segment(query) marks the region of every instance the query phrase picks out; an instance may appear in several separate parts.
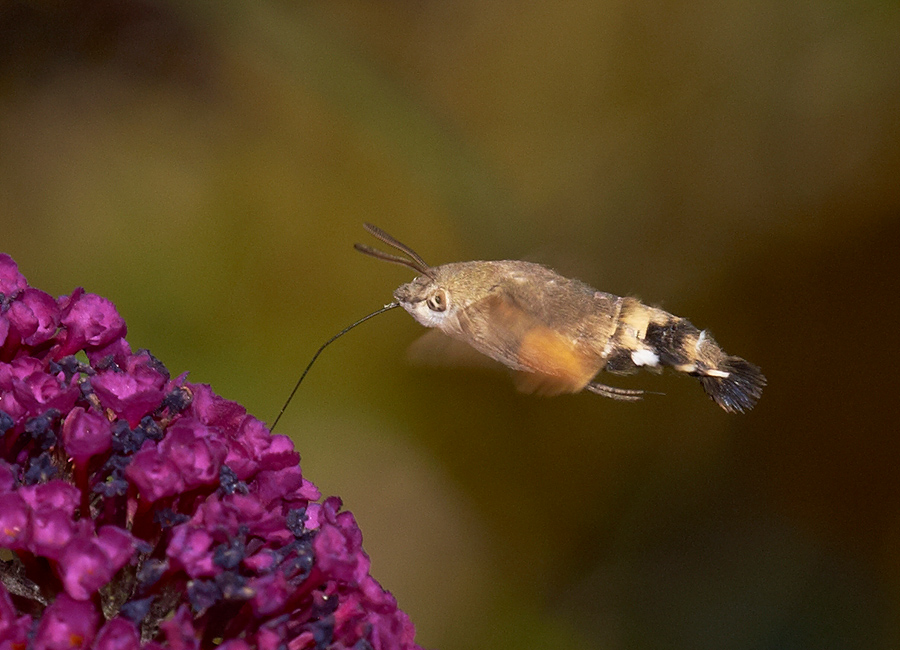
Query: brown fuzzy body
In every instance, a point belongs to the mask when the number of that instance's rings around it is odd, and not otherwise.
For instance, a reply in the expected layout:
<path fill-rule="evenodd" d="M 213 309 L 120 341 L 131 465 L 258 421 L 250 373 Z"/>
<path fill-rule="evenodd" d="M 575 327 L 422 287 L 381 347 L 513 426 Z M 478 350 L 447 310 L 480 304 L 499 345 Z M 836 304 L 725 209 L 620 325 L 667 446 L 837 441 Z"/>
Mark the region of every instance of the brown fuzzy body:
<path fill-rule="evenodd" d="M 394 297 L 419 321 L 469 345 L 518 372 L 516 379 L 519 390 L 549 395 L 576 392 L 593 387 L 592 379 L 601 371 L 627 375 L 644 368 L 657 372 L 665 366 L 700 378 L 708 394 L 726 411 L 739 412 L 753 408 L 766 382 L 757 368 L 740 358 L 727 355 L 708 334 L 697 329 L 689 321 L 629 297 L 620 297 L 597 290 L 582 282 L 564 277 L 542 265 L 519 261 L 476 261 L 431 267 L 431 276 L 421 276 L 397 289 Z M 437 324 L 418 317 L 415 308 L 438 288 L 444 291 L 454 311 Z M 617 397 L 602 390 L 594 392 Z"/>

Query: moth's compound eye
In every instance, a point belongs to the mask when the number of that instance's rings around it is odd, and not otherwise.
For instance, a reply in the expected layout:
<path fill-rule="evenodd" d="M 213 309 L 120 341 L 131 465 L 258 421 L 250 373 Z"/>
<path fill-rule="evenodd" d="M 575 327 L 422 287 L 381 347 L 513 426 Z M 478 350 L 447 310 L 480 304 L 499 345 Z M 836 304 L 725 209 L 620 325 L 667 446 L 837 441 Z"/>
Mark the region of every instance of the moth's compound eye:
<path fill-rule="evenodd" d="M 445 291 L 442 289 L 438 289 L 426 299 L 426 305 L 431 311 L 438 312 L 442 312 L 446 310 L 447 306 L 447 300 Z"/>

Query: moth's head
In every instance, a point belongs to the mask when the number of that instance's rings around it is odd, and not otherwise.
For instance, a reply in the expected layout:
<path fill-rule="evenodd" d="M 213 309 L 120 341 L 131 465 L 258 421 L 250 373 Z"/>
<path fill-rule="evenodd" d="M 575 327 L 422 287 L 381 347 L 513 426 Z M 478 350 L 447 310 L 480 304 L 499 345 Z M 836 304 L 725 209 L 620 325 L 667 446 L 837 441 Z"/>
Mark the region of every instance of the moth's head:
<path fill-rule="evenodd" d="M 448 284 L 440 281 L 441 273 L 433 273 L 431 277 L 423 275 L 416 278 L 412 281 L 398 287 L 393 294 L 396 301 L 423 326 L 441 328 L 447 320 L 453 318 L 458 308 L 452 289 Z M 432 271 L 440 271 L 438 267 Z"/>
<path fill-rule="evenodd" d="M 417 253 L 382 230 L 370 224 L 364 224 L 367 231 L 380 240 L 403 253 L 406 257 L 386 253 L 362 244 L 355 244 L 355 248 L 362 253 L 387 261 L 403 265 L 417 271 L 420 275 L 410 282 L 402 285 L 394 292 L 394 299 L 420 323 L 427 327 L 440 327 L 456 311 L 451 292 L 446 281 L 442 281 L 442 276 L 448 275 L 441 272 L 444 267 L 430 267 Z"/>

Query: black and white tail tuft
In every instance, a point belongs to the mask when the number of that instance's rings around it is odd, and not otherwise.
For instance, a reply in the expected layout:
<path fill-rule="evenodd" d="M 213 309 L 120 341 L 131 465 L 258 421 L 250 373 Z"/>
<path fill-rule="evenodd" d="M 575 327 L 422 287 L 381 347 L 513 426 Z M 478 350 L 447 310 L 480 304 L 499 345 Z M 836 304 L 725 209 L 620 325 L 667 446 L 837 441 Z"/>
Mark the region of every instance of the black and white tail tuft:
<path fill-rule="evenodd" d="M 766 385 L 766 379 L 762 373 L 760 368 L 737 356 L 727 356 L 717 364 L 716 371 L 709 374 L 700 374 L 698 378 L 707 394 L 725 411 L 733 413 L 742 413 L 753 408 L 761 396 L 763 389 Z"/>

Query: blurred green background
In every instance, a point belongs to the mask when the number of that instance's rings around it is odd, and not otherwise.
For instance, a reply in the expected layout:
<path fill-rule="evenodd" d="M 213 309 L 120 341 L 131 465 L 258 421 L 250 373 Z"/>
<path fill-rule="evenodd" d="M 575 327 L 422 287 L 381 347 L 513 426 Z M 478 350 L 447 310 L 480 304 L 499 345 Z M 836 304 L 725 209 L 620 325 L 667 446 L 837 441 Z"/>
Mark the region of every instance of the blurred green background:
<path fill-rule="evenodd" d="M 356 254 L 352 242 L 373 243 L 360 225 L 371 220 L 414 248 L 430 263 L 518 257 L 546 263 L 605 291 L 638 296 L 712 330 L 725 349 L 761 365 L 770 383 L 757 409 L 743 417 L 724 414 L 686 377 L 646 375 L 611 383 L 666 392 L 634 405 L 585 394 L 547 399 L 518 395 L 504 376 L 411 366 L 404 351 L 422 329 L 399 309 L 365 324 L 325 351 L 278 428 L 296 440 L 306 476 L 357 514 L 376 576 L 414 618 L 422 646 L 438 648 L 891 648 L 900 646 L 900 442 L 897 422 L 900 306 L 900 6 L 895 2 L 667 2 L 314 2 L 8 1 L 0 1 L 0 242 L 33 285 L 60 296 L 79 285 L 113 299 L 129 324 L 129 341 L 271 422 L 314 349 L 343 326 L 382 305 L 411 272 Z"/>

